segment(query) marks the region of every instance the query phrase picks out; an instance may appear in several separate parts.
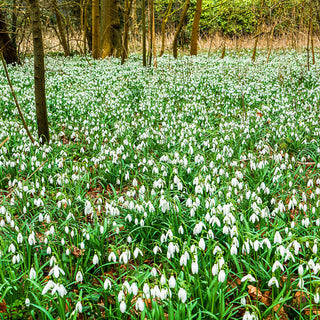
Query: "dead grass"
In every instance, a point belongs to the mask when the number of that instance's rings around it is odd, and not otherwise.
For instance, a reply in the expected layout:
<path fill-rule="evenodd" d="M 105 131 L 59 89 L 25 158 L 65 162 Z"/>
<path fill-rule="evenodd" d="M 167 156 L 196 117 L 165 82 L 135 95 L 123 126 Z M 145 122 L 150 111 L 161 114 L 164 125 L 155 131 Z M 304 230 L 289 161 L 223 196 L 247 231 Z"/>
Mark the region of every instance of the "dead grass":
<path fill-rule="evenodd" d="M 239 50 L 242 49 L 253 49 L 255 38 L 254 36 L 248 36 L 228 38 L 225 39 L 217 32 L 210 36 L 200 36 L 198 42 L 199 52 L 213 52 L 219 50 L 223 47 L 224 42 L 227 49 Z M 273 49 L 283 49 L 292 48 L 301 51 L 307 47 L 307 31 L 297 31 L 293 34 L 284 34 L 273 39 L 272 44 Z M 52 29 L 44 29 L 43 32 L 44 44 L 45 52 L 64 52 L 58 38 Z M 131 53 L 142 53 L 142 45 L 141 36 L 134 37 L 131 35 L 129 42 L 129 49 Z M 79 45 L 81 45 L 83 50 L 82 34 L 79 32 L 74 37 L 70 37 L 69 42 L 71 51 L 75 51 L 80 52 Z M 32 53 L 32 39 L 31 34 L 27 34 L 20 47 L 20 51 L 23 55 Z M 268 34 L 266 33 L 260 36 L 258 44 L 258 49 L 265 49 L 269 48 L 270 43 Z M 167 33 L 165 45 L 165 53 L 172 53 L 172 44 L 174 35 L 174 31 Z M 159 54 L 161 47 L 161 36 L 159 33 L 156 37 L 157 54 Z M 190 45 L 186 43 L 186 46 L 178 48 L 180 53 L 188 53 Z M 314 44 L 315 48 L 320 48 L 320 42 L 319 38 L 316 34 L 314 37 Z"/>

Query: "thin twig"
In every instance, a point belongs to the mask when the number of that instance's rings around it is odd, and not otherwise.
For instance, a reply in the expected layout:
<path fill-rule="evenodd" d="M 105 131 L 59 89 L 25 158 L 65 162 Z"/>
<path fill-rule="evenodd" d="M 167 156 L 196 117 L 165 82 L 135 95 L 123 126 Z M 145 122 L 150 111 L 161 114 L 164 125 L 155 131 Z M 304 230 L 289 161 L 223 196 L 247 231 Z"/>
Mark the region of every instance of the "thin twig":
<path fill-rule="evenodd" d="M 29 137 L 33 144 L 35 142 L 30 132 L 26 123 L 23 115 L 21 110 L 17 99 L 9 76 L 7 68 L 6 63 L 4 60 L 2 51 L 1 50 L 0 54 L 2 62 L 9 85 L 15 102 L 17 108 L 25 129 L 26 130 Z"/>
<path fill-rule="evenodd" d="M 8 141 L 9 141 L 10 138 L 8 137 L 1 143 L 0 144 L 0 148 Z"/>

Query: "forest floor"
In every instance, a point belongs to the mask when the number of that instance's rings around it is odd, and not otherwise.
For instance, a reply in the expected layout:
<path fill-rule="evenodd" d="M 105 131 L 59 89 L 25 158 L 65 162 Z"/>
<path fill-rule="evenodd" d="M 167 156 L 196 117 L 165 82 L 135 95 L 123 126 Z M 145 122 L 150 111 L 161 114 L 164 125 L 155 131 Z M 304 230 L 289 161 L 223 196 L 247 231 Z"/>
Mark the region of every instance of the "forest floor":
<path fill-rule="evenodd" d="M 143 68 L 140 55 L 133 55 L 122 67 L 118 59 L 87 62 L 84 57 L 62 58 L 46 58 L 46 87 L 51 140 L 49 145 L 31 144 L 18 115 L 3 70 L 0 72 L 0 319 L 317 319 L 320 313 L 319 242 L 320 214 L 320 140 L 320 109 L 319 62 L 308 67 L 306 54 L 287 51 L 273 55 L 266 64 L 266 54 L 260 53 L 254 64 L 246 51 L 229 52 L 222 61 L 218 55 L 178 58 L 164 56 L 158 60 L 158 68 Z M 36 128 L 33 85 L 33 60 L 27 58 L 22 65 L 8 68 L 12 82 L 32 135 L 36 138 Z"/>

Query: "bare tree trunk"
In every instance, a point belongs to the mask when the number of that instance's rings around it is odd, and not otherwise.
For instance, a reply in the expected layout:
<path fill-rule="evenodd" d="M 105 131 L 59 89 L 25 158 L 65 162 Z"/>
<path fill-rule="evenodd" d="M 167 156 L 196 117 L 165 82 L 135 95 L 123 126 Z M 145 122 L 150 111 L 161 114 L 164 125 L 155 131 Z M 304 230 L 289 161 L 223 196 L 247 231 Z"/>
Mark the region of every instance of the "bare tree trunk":
<path fill-rule="evenodd" d="M 16 39 L 17 33 L 16 35 L 17 29 L 17 4 L 16 0 L 13 0 L 12 9 L 12 26 L 11 31 L 12 29 L 11 35 L 12 43 L 15 50 L 16 52 L 17 50 L 17 46 Z"/>
<path fill-rule="evenodd" d="M 138 28 L 137 23 L 137 2 L 136 0 L 132 0 L 132 15 L 131 19 L 132 23 L 131 22 L 132 30 L 132 36 L 135 40 L 137 37 L 137 32 Z"/>
<path fill-rule="evenodd" d="M 168 5 L 167 9 L 163 17 L 161 27 L 161 46 L 160 57 L 164 54 L 165 46 L 165 30 L 166 24 L 168 20 L 171 10 L 173 4 L 173 0 L 170 0 L 169 4 Z"/>
<path fill-rule="evenodd" d="M 224 34 L 223 36 L 223 44 L 221 56 L 221 59 L 224 59 L 226 50 L 226 38 Z"/>
<path fill-rule="evenodd" d="M 157 69 L 157 55 L 156 50 L 155 33 L 155 21 L 154 4 L 154 0 L 151 0 L 151 4 L 150 8 L 151 12 L 151 16 L 152 34 L 152 48 L 154 61 L 154 65 Z"/>
<path fill-rule="evenodd" d="M 264 4 L 264 0 L 262 0 L 262 2 L 260 12 L 260 16 L 258 25 L 257 32 L 254 44 L 253 52 L 252 57 L 252 61 L 255 61 L 256 57 L 257 46 L 261 31 L 262 27 L 263 12 Z"/>
<path fill-rule="evenodd" d="M 153 32 L 152 14 L 151 11 L 151 1 L 153 0 L 149 0 L 148 6 L 149 20 L 148 27 L 149 25 L 149 38 L 148 55 L 148 62 L 149 66 L 151 66 L 152 56 L 152 48 L 153 40 L 152 42 Z"/>
<path fill-rule="evenodd" d="M 125 61 L 128 57 L 128 39 L 129 33 L 130 19 L 130 15 L 132 3 L 132 0 L 125 0 L 124 22 L 124 26 L 123 45 L 121 61 L 121 64 L 124 64 Z"/>
<path fill-rule="evenodd" d="M 197 49 L 198 35 L 199 25 L 202 9 L 202 0 L 197 0 L 196 7 L 196 9 L 193 22 L 192 29 L 191 42 L 191 46 L 190 55 L 197 55 Z"/>
<path fill-rule="evenodd" d="M 276 23 L 272 28 L 270 35 L 269 42 L 269 47 L 267 56 L 266 63 L 270 62 L 269 61 L 269 60 L 271 53 L 273 45 L 273 38 L 274 32 L 276 25 Z"/>
<path fill-rule="evenodd" d="M 83 50 L 85 55 L 86 55 L 87 47 L 87 33 L 88 27 L 87 10 L 87 0 L 84 0 L 84 4 L 83 13 L 84 14 L 83 19 Z"/>
<path fill-rule="evenodd" d="M 94 59 L 98 59 L 100 57 L 99 50 L 99 0 L 92 0 L 92 56 Z"/>
<path fill-rule="evenodd" d="M 62 15 L 58 7 L 57 0 L 52 0 L 52 3 L 54 10 L 56 16 L 59 33 L 59 38 L 64 51 L 64 54 L 66 57 L 70 55 L 70 53 L 66 37 L 62 20 Z"/>
<path fill-rule="evenodd" d="M 101 33 L 102 41 L 102 58 L 108 57 L 116 54 L 116 52 L 120 53 L 121 44 L 120 21 L 118 10 L 117 0 L 102 0 L 106 2 L 104 6 L 106 12 L 102 15 L 106 18 L 104 22 L 105 28 L 102 35 Z"/>
<path fill-rule="evenodd" d="M 145 7 L 145 0 L 142 0 L 142 34 L 142 38 L 143 56 L 143 65 L 145 68 L 147 64 L 146 51 L 146 24 Z"/>
<path fill-rule="evenodd" d="M 186 0 L 186 2 L 182 13 L 180 19 L 176 32 L 174 36 L 173 45 L 173 54 L 174 58 L 177 58 L 178 54 L 177 53 L 177 47 L 179 35 L 183 26 L 186 16 L 188 10 L 190 5 L 190 0 Z"/>
<path fill-rule="evenodd" d="M 38 0 L 28 0 L 31 6 L 32 20 L 33 43 L 34 51 L 34 70 L 35 92 L 36 115 L 37 117 L 38 133 L 41 143 L 48 142 L 50 138 L 49 134 L 49 130 L 47 114 L 45 83 L 44 53 L 42 37 L 41 18 L 39 4 Z"/>
<path fill-rule="evenodd" d="M 310 41 L 310 33 L 311 25 L 311 21 L 310 19 L 309 24 L 307 38 L 307 68 L 309 72 L 310 68 L 310 51 L 309 53 L 310 47 L 309 49 L 310 45 L 309 47 Z"/>
<path fill-rule="evenodd" d="M 2 10 L 0 5 L 0 51 L 2 51 L 4 59 L 7 64 L 18 63 L 19 63 L 19 58 L 12 42 L 9 36 L 9 31 L 8 33 L 7 25 L 5 19 L 5 15 Z"/>

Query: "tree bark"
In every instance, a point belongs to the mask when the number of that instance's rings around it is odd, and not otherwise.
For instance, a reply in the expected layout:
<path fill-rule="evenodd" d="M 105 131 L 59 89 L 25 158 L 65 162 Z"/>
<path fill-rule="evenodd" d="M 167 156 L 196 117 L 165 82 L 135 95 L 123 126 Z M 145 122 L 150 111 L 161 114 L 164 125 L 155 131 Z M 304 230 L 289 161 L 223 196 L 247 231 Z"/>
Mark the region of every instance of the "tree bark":
<path fill-rule="evenodd" d="M 42 37 L 41 18 L 39 4 L 38 0 L 28 0 L 31 7 L 32 30 L 33 36 L 34 60 L 34 75 L 35 95 L 36 113 L 38 129 L 38 134 L 41 143 L 49 142 L 50 137 L 49 134 L 49 130 L 47 114 L 45 83 L 44 53 Z"/>
<path fill-rule="evenodd" d="M 111 56 L 116 55 L 117 51 L 119 53 L 121 46 L 120 20 L 118 11 L 118 7 L 117 0 L 101 0 L 105 2 L 105 14 L 104 12 L 105 21 L 104 22 L 105 28 L 102 35 L 101 33 L 102 41 L 102 58 Z"/>
<path fill-rule="evenodd" d="M 161 46 L 160 57 L 164 54 L 165 46 L 165 29 L 167 21 L 168 21 L 169 15 L 171 11 L 173 3 L 173 0 L 170 0 L 168 7 L 163 17 L 161 27 Z"/>
<path fill-rule="evenodd" d="M 99 42 L 99 0 L 92 0 L 92 56 L 94 59 L 98 59 L 100 57 Z"/>
<path fill-rule="evenodd" d="M 54 10 L 56 16 L 59 33 L 60 36 L 59 37 L 61 44 L 63 48 L 65 57 L 69 56 L 70 54 L 70 53 L 66 37 L 62 20 L 62 15 L 58 7 L 57 0 L 52 0 L 52 3 Z"/>
<path fill-rule="evenodd" d="M 132 0 L 125 0 L 125 4 L 124 21 L 124 27 L 123 44 L 121 62 L 121 64 L 124 64 L 125 61 L 128 57 L 128 41 L 129 33 L 130 19 L 130 15 L 132 3 Z"/>
<path fill-rule="evenodd" d="M 262 2 L 260 12 L 259 25 L 258 23 L 257 33 L 254 44 L 253 52 L 252 57 L 252 61 L 255 61 L 256 57 L 257 46 L 261 31 L 262 27 L 263 13 L 264 4 L 264 0 L 262 0 Z"/>
<path fill-rule="evenodd" d="M 142 35 L 142 39 L 143 61 L 143 65 L 145 68 L 147 64 L 146 51 L 146 24 L 145 7 L 145 0 L 142 0 Z"/>
<path fill-rule="evenodd" d="M 190 5 L 190 0 L 186 0 L 185 6 L 181 15 L 180 19 L 176 32 L 174 36 L 173 45 L 173 54 L 174 58 L 177 58 L 177 47 L 179 35 L 183 26 L 186 16 L 188 10 Z"/>
<path fill-rule="evenodd" d="M 195 13 L 192 27 L 191 44 L 190 55 L 197 55 L 197 51 L 198 35 L 199 25 L 202 9 L 202 0 L 197 0 Z"/>
<path fill-rule="evenodd" d="M 16 39 L 17 33 L 16 35 L 17 29 L 17 4 L 16 0 L 13 0 L 12 9 L 12 20 L 11 37 L 13 46 L 15 50 L 16 52 L 17 50 L 17 46 Z"/>
<path fill-rule="evenodd" d="M 5 19 L 5 15 L 0 6 L 0 51 L 2 51 L 4 59 L 7 64 L 19 63 L 19 58 L 16 50 L 15 49 L 11 39 L 8 32 L 7 25 Z"/>

